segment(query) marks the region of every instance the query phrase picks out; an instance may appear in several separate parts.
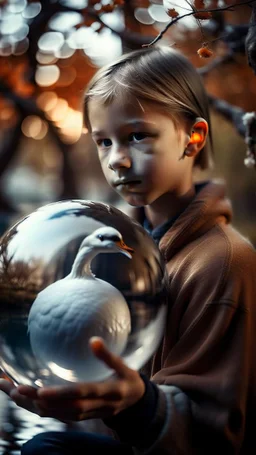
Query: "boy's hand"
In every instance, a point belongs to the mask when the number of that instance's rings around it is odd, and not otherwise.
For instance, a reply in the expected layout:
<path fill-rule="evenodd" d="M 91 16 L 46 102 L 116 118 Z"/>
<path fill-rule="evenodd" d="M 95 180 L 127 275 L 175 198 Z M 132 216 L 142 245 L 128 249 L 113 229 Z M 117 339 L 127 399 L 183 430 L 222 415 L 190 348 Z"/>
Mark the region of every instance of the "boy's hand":
<path fill-rule="evenodd" d="M 39 414 L 39 411 L 36 405 L 35 401 L 37 397 L 37 389 L 30 386 L 22 386 L 26 394 L 20 394 L 17 387 L 13 384 L 11 380 L 7 378 L 8 379 L 0 379 L 0 390 L 6 394 L 19 406 L 31 412 Z M 5 377 L 5 375 L 0 375 Z"/>
<path fill-rule="evenodd" d="M 100 338 L 92 338 L 90 342 L 91 348 L 96 357 L 103 361 L 108 366 L 116 372 L 116 378 L 98 383 L 75 383 L 71 385 L 46 387 L 41 388 L 36 390 L 31 387 L 20 385 L 9 393 L 5 390 L 18 405 L 28 409 L 29 403 L 33 405 L 34 411 L 43 417 L 51 417 L 63 421 L 78 421 L 97 418 L 105 418 L 113 416 L 136 403 L 144 395 L 145 389 L 145 385 L 138 372 L 126 366 L 121 358 L 109 352 Z M 1 391 L 3 389 L 0 384 Z"/>

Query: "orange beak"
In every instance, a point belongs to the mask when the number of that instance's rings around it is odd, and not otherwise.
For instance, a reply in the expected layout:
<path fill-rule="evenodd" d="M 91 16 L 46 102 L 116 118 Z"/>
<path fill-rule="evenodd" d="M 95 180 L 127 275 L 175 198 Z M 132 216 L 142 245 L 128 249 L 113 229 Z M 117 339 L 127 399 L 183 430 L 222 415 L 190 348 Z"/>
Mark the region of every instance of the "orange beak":
<path fill-rule="evenodd" d="M 124 241 L 122 240 L 118 241 L 117 240 L 116 244 L 123 254 L 124 254 L 131 259 L 132 257 L 133 252 L 134 254 L 134 249 L 126 245 Z"/>

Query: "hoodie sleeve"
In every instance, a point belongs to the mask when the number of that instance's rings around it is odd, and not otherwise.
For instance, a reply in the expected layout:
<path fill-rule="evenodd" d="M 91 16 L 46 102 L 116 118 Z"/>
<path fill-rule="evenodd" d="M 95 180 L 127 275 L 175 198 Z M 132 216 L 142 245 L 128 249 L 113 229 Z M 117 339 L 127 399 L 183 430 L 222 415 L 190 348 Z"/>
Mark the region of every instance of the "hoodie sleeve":
<path fill-rule="evenodd" d="M 136 441 L 130 440 L 136 454 L 161 455 L 215 455 L 221 450 L 227 455 L 237 455 L 253 445 L 254 452 L 242 453 L 254 453 L 256 449 L 254 431 L 256 402 L 253 394 L 256 386 L 254 354 L 254 348 L 256 340 L 256 312 L 254 306 L 254 300 L 256 292 L 255 261 L 255 250 L 242 248 L 239 254 L 233 255 L 232 264 L 225 268 L 222 281 L 215 278 L 221 274 L 218 268 L 206 279 L 205 274 L 196 269 L 197 280 L 191 272 L 186 280 L 181 280 L 177 273 L 177 283 L 184 282 L 183 288 L 179 287 L 176 300 L 169 313 L 166 330 L 162 345 L 154 357 L 152 382 L 158 386 L 158 396 L 154 416 L 147 422 L 148 432 L 142 431 Z M 155 435 L 153 443 L 148 435 Z M 129 422 L 127 421 L 126 432 L 129 432 Z M 119 437 L 124 434 L 118 428 Z"/>
<path fill-rule="evenodd" d="M 134 454 L 163 455 L 214 455 L 222 449 L 226 455 L 238 454 L 242 443 L 245 419 L 248 378 L 247 362 L 244 353 L 242 338 L 246 338 L 244 319 L 244 315 L 237 312 L 230 302 L 209 305 L 199 319 L 194 323 L 190 333 L 186 335 L 186 350 L 179 349 L 166 361 L 164 366 L 152 379 L 158 390 L 154 415 L 149 401 L 145 399 L 140 405 L 144 407 L 144 414 L 150 409 L 151 418 L 140 422 L 136 409 L 130 409 L 129 416 L 125 410 L 121 420 L 116 416 L 112 422 L 107 422 L 116 432 L 120 440 L 133 444 Z M 228 348 L 225 337 L 230 329 L 233 333 L 234 337 L 239 336 L 239 346 L 233 343 L 233 349 Z M 195 333 L 197 333 L 197 343 L 193 342 Z M 134 422 L 138 431 L 134 432 Z M 233 322 L 236 327 L 232 328 Z"/>
<path fill-rule="evenodd" d="M 207 454 L 215 454 L 222 449 L 225 454 L 235 455 L 240 452 L 244 434 L 246 413 L 248 384 L 250 373 L 250 364 L 246 355 L 247 349 L 248 333 L 247 314 L 235 308 L 231 302 L 217 302 L 208 305 L 202 315 L 194 323 L 189 331 L 166 360 L 163 368 L 153 376 L 153 381 L 159 384 L 160 396 L 157 413 L 165 416 L 164 424 L 157 440 L 147 453 L 158 454 Z"/>

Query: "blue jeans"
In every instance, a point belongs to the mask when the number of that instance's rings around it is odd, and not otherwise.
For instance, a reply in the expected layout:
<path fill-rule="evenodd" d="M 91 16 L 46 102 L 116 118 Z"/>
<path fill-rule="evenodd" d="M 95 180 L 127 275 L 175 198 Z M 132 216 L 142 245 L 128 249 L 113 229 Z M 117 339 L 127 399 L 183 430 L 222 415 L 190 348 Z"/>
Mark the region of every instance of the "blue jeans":
<path fill-rule="evenodd" d="M 56 432 L 49 432 L 39 433 L 21 447 L 21 454 L 24 455 L 94 455 L 97 453 L 105 455 L 132 455 L 133 451 L 130 446 L 119 442 L 109 437 L 91 433 L 79 432 L 74 431 L 60 432 L 54 431 Z"/>

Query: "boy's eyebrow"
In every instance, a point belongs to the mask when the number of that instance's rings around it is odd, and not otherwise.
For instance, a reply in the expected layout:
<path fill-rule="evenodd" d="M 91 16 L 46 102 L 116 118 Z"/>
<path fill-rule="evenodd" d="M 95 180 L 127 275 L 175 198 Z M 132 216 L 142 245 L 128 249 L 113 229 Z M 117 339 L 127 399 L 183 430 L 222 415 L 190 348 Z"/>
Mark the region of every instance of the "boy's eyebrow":
<path fill-rule="evenodd" d="M 142 126 L 147 125 L 154 126 L 156 122 L 144 120 L 138 119 L 134 119 L 130 121 L 125 122 L 120 126 L 122 127 L 134 125 Z M 91 133 L 92 136 L 100 136 L 105 134 L 105 132 L 101 130 L 93 130 Z"/>

